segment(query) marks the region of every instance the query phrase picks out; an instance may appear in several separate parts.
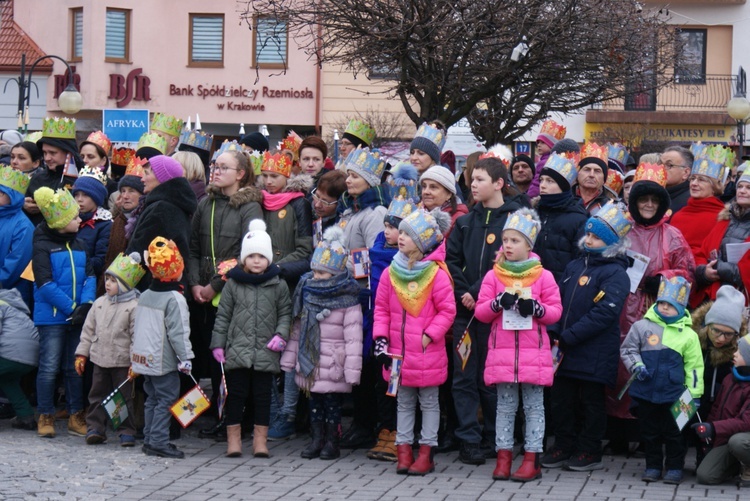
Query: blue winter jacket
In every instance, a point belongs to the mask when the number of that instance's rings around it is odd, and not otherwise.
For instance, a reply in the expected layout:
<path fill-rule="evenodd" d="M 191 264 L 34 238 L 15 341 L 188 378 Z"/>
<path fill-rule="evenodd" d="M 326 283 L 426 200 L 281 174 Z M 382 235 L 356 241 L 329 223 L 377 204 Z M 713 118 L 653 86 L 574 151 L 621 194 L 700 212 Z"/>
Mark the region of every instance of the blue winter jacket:
<path fill-rule="evenodd" d="M 32 263 L 34 278 L 34 298 L 35 304 L 33 316 L 35 325 L 57 325 L 66 324 L 73 311 L 78 305 L 95 301 L 96 279 L 89 262 L 85 244 L 76 238 L 78 234 L 72 233 L 66 234 L 50 229 L 45 222 L 41 222 L 34 232 L 34 249 Z"/>
<path fill-rule="evenodd" d="M 32 255 L 32 244 L 34 227 L 28 218 L 22 210 L 24 202 L 24 195 L 4 186 L 0 186 L 0 190 L 10 198 L 10 204 L 0 207 L 0 288 L 7 289 L 17 288 L 21 294 L 24 300 L 28 304 L 31 298 L 31 283 L 19 277 L 30 262 Z"/>
<path fill-rule="evenodd" d="M 390 265 L 398 250 L 398 246 L 387 246 L 383 231 L 377 235 L 373 246 L 369 251 L 369 256 L 371 264 L 370 269 L 370 288 L 372 297 L 376 298 L 377 288 L 383 271 Z"/>
<path fill-rule="evenodd" d="M 112 216 L 110 212 L 102 208 L 98 208 L 95 213 L 81 214 L 83 221 L 76 238 L 85 244 L 93 270 L 94 276 L 100 276 L 105 272 L 104 265 L 109 242 L 112 225 Z"/>
<path fill-rule="evenodd" d="M 582 250 L 581 256 L 568 264 L 560 284 L 563 312 L 561 320 L 547 329 L 560 339 L 564 355 L 556 375 L 615 386 L 619 359 L 620 337 L 619 318 L 630 287 L 630 281 L 626 272 L 628 260 L 621 254 L 611 257 Z"/>

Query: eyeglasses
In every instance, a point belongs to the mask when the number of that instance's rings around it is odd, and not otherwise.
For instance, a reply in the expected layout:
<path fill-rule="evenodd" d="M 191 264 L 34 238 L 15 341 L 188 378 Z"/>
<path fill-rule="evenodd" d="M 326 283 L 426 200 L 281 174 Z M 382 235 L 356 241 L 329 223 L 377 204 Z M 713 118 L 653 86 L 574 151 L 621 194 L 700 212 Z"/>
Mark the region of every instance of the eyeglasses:
<path fill-rule="evenodd" d="M 311 194 L 314 201 L 314 203 L 320 203 L 326 206 L 333 206 L 338 204 L 338 201 L 330 202 L 326 201 L 321 198 L 316 194 L 317 190 L 317 188 L 312 190 Z"/>
<path fill-rule="evenodd" d="M 682 164 L 674 164 L 668 161 L 668 162 L 663 163 L 663 164 L 667 170 L 671 170 L 673 168 L 686 168 L 686 165 Z"/>
<path fill-rule="evenodd" d="M 734 331 L 726 331 L 719 329 L 717 329 L 714 325 L 710 325 L 709 327 L 710 329 L 717 338 L 722 337 L 726 339 L 731 339 L 735 337 L 738 337 L 738 333 Z"/>
<path fill-rule="evenodd" d="M 216 165 L 212 168 L 216 171 L 220 171 L 219 172 L 225 173 L 230 170 L 234 170 L 237 171 L 240 169 L 230 167 L 225 165 Z"/>
<path fill-rule="evenodd" d="M 690 176 L 689 181 L 690 182 L 696 181 L 697 182 L 703 184 L 709 184 L 711 183 L 711 179 L 701 175 L 692 175 L 694 176 Z"/>

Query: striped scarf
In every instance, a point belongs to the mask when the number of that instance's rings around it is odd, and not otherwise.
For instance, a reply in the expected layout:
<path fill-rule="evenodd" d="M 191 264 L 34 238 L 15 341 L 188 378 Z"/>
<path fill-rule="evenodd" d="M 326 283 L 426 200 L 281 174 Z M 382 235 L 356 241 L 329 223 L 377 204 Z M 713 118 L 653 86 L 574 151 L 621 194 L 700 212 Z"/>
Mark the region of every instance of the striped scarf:
<path fill-rule="evenodd" d="M 441 267 L 434 261 L 421 261 L 413 265 L 411 270 L 408 266 L 408 259 L 402 252 L 398 252 L 391 263 L 389 270 L 389 276 L 399 302 L 406 312 L 417 318 L 430 297 L 436 275 Z"/>
<path fill-rule="evenodd" d="M 530 286 L 538 280 L 544 270 L 538 259 L 529 259 L 524 261 L 512 262 L 508 261 L 496 262 L 493 268 L 496 277 L 506 288 L 511 287 L 514 289 L 525 288 Z"/>

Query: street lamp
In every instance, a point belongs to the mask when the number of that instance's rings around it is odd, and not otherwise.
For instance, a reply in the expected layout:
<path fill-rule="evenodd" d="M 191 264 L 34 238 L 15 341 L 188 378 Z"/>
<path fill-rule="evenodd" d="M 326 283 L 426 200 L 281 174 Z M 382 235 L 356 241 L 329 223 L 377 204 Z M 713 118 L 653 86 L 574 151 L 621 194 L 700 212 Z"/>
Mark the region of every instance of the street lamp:
<path fill-rule="evenodd" d="M 22 53 L 21 68 L 21 73 L 19 77 L 11 80 L 16 82 L 19 88 L 18 111 L 18 130 L 25 133 L 28 131 L 29 117 L 29 109 L 33 72 L 38 63 L 46 59 L 56 59 L 62 62 L 66 67 L 68 74 L 68 85 L 58 97 L 58 104 L 63 112 L 67 114 L 75 114 L 81 110 L 83 103 L 82 96 L 73 83 L 73 72 L 67 62 L 61 57 L 54 55 L 48 55 L 40 57 L 33 62 L 26 78 L 26 56 Z"/>
<path fill-rule="evenodd" d="M 736 121 L 737 125 L 737 136 L 739 145 L 738 150 L 738 156 L 741 161 L 743 154 L 743 148 L 745 137 L 745 125 L 750 117 L 750 101 L 743 95 L 739 93 L 735 93 L 734 97 L 727 103 L 727 111 L 730 117 Z"/>

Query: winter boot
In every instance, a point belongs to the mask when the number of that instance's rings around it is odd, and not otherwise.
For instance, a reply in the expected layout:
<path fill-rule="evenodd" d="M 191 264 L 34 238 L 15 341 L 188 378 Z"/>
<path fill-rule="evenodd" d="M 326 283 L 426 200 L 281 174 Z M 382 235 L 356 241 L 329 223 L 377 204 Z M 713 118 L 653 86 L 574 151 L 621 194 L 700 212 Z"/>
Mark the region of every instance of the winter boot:
<path fill-rule="evenodd" d="M 401 444 L 396 446 L 397 450 L 398 461 L 397 466 L 397 474 L 407 474 L 410 468 L 414 462 L 412 444 Z"/>
<path fill-rule="evenodd" d="M 254 457 L 259 458 L 267 458 L 271 456 L 267 447 L 267 437 L 269 426 L 254 425 L 253 448 L 253 453 Z"/>
<path fill-rule="evenodd" d="M 325 429 L 326 437 L 324 446 L 320 453 L 320 459 L 325 460 L 330 460 L 340 458 L 340 438 L 341 434 L 340 429 L 340 424 L 325 423 Z"/>
<path fill-rule="evenodd" d="M 525 482 L 540 478 L 542 477 L 540 462 L 539 453 L 529 452 L 525 452 L 522 464 L 511 477 L 511 480 L 516 481 Z"/>
<path fill-rule="evenodd" d="M 226 426 L 227 444 L 227 450 L 226 457 L 240 457 L 242 454 L 241 427 L 240 423 L 239 424 Z"/>
<path fill-rule="evenodd" d="M 497 455 L 496 467 L 491 477 L 495 480 L 509 480 L 513 456 L 513 450 L 498 450 Z"/>
<path fill-rule="evenodd" d="M 741 467 L 739 480 L 738 485 L 741 488 L 746 487 L 750 487 L 750 465 L 742 464 L 741 462 Z"/>
<path fill-rule="evenodd" d="M 324 445 L 324 424 L 321 420 L 320 422 L 311 422 L 311 442 L 301 453 L 301 457 L 307 459 L 311 459 L 319 457 Z"/>
<path fill-rule="evenodd" d="M 435 467 L 434 460 L 434 452 L 431 446 L 427 445 L 420 445 L 419 451 L 417 459 L 408 470 L 408 475 L 418 475 L 423 476 L 434 471 Z"/>

